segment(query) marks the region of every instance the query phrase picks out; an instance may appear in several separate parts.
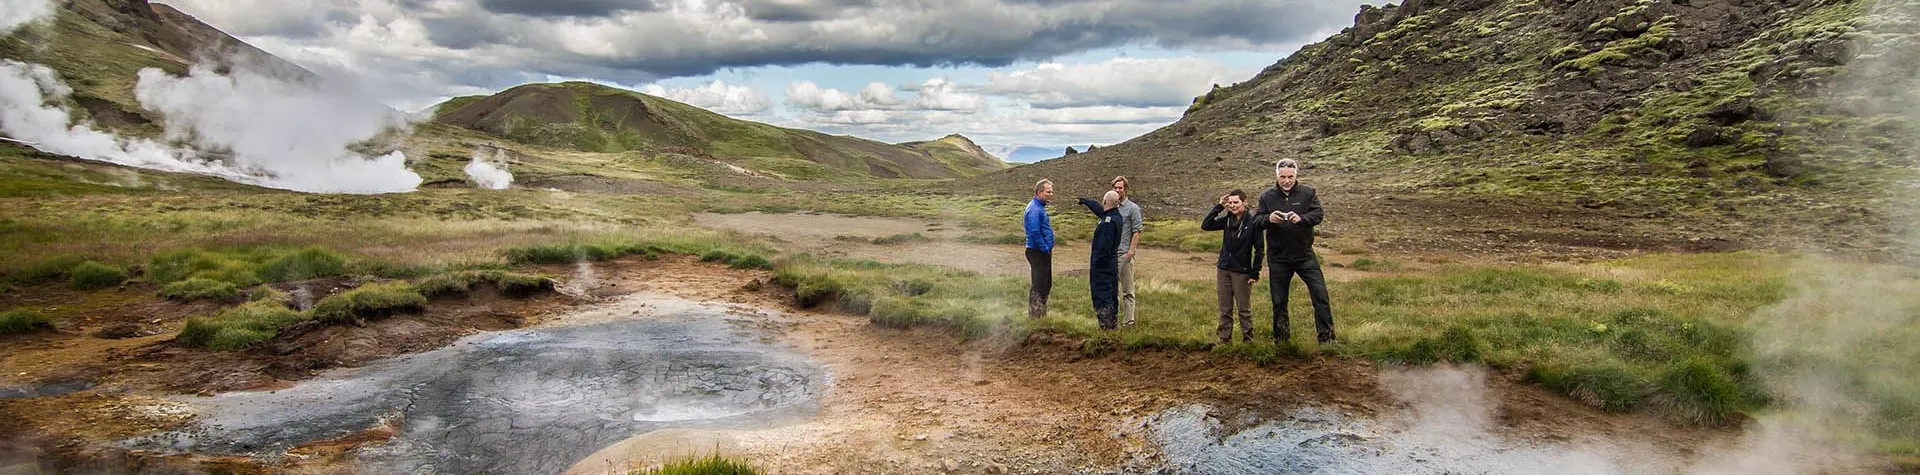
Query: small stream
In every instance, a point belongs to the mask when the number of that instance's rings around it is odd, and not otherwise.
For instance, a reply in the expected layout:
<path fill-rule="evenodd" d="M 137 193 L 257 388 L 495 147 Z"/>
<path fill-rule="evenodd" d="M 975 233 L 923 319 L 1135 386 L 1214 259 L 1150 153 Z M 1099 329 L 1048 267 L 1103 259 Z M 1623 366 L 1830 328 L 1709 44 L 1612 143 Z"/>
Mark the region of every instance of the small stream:
<path fill-rule="evenodd" d="M 668 428 L 759 428 L 803 420 L 818 412 L 816 396 L 828 379 L 823 369 L 804 356 L 775 345 L 757 320 L 769 317 L 732 313 L 723 307 L 637 294 L 561 321 L 586 320 L 594 323 L 479 334 L 436 350 L 331 373 L 284 390 L 179 398 L 197 408 L 198 422 L 189 429 L 127 441 L 130 447 L 182 452 L 275 456 L 294 446 L 351 435 L 382 424 L 398 427 L 397 437 L 361 451 L 362 473 L 475 473 L 556 474 L 598 449 L 635 435 Z"/>

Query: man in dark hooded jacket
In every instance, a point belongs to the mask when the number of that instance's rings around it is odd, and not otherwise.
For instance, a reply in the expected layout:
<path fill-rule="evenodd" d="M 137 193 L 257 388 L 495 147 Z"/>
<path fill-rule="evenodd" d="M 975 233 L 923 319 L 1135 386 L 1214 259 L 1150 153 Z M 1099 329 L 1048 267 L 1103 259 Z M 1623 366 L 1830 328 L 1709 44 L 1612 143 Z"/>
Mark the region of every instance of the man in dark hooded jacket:
<path fill-rule="evenodd" d="M 1292 276 L 1298 275 L 1307 288 L 1313 306 L 1317 340 L 1324 345 L 1335 340 L 1332 312 L 1324 276 L 1313 249 L 1314 228 L 1324 220 L 1324 214 L 1314 189 L 1298 183 L 1299 166 L 1293 159 L 1281 159 L 1275 165 L 1275 185 L 1260 196 L 1257 217 L 1263 216 L 1267 220 L 1265 237 L 1270 274 L 1269 285 L 1272 302 L 1273 332 L 1276 344 L 1283 347 L 1291 345 L 1287 307 Z"/>
<path fill-rule="evenodd" d="M 1099 202 L 1083 197 L 1078 200 L 1093 213 L 1097 221 L 1092 243 L 1089 272 L 1089 280 L 1092 302 L 1100 327 L 1105 330 L 1117 329 L 1117 310 L 1118 256 L 1116 252 L 1121 238 L 1123 220 L 1117 208 L 1120 198 L 1116 191 L 1108 191 Z"/>

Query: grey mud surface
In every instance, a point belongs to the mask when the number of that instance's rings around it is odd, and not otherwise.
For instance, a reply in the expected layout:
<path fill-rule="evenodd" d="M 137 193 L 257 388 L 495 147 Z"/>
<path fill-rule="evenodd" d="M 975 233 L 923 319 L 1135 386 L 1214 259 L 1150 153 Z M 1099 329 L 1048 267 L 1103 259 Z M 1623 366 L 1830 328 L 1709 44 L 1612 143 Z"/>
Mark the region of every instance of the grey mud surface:
<path fill-rule="evenodd" d="M 1673 460 L 1660 450 L 1607 440 L 1541 440 L 1500 433 L 1495 427 L 1482 371 L 1439 368 L 1383 374 L 1382 382 L 1405 406 L 1406 412 L 1375 419 L 1356 417 L 1338 410 L 1308 405 L 1274 420 L 1197 404 L 1176 406 L 1147 417 L 1141 424 L 1164 454 L 1164 464 L 1158 472 L 1210 474 L 1245 473 L 1301 474 L 1599 474 L 1676 473 Z"/>
<path fill-rule="evenodd" d="M 657 296 L 632 296 L 585 312 L 579 325 L 487 333 L 469 337 L 445 348 L 327 374 L 285 390 L 179 398 L 196 407 L 201 419 L 187 430 L 128 441 L 133 447 L 173 451 L 274 456 L 293 446 L 347 436 L 385 423 L 400 429 L 392 441 L 362 449 L 360 473 L 471 473 L 556 474 L 602 447 L 639 434 L 669 428 L 758 428 L 801 420 L 818 412 L 817 396 L 828 378 L 823 370 L 807 358 L 767 342 L 772 340 L 756 319 L 769 318 Z"/>

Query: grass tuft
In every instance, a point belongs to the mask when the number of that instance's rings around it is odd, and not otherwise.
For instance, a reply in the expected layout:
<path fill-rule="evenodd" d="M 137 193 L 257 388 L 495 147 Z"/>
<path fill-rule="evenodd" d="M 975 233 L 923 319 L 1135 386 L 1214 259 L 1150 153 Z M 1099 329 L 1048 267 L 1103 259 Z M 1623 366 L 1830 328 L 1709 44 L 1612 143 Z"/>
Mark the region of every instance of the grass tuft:
<path fill-rule="evenodd" d="M 1394 356 L 1389 358 L 1412 364 L 1427 364 L 1439 362 L 1451 362 L 1456 363 L 1477 362 L 1483 360 L 1484 349 L 1485 345 L 1473 331 L 1461 326 L 1451 326 L 1436 337 L 1421 338 Z"/>
<path fill-rule="evenodd" d="M 255 274 L 261 279 L 267 282 L 281 282 L 305 280 L 314 278 L 344 275 L 346 268 L 346 259 L 338 253 L 327 249 L 316 247 L 309 247 L 298 251 L 280 256 L 265 263 L 256 270 Z"/>
<path fill-rule="evenodd" d="M 91 261 L 86 261 L 72 268 L 70 272 L 71 283 L 74 288 L 82 290 L 96 290 L 116 286 L 127 280 L 127 272 L 121 268 Z"/>
<path fill-rule="evenodd" d="M 23 333 L 51 329 L 53 317 L 24 309 L 14 309 L 4 312 L 0 312 L 0 334 L 6 334 Z"/>
<path fill-rule="evenodd" d="M 191 278 L 186 280 L 166 284 L 155 294 L 160 297 L 181 302 L 189 302 L 197 300 L 206 300 L 236 302 L 242 299 L 237 286 L 229 282 L 200 278 Z"/>
<path fill-rule="evenodd" d="M 424 311 L 429 301 L 408 283 L 395 281 L 367 285 L 323 299 L 314 306 L 312 313 L 314 318 L 324 322 L 333 323 L 378 318 L 400 313 L 418 313 Z"/>
<path fill-rule="evenodd" d="M 1660 379 L 1658 400 L 1662 406 L 1696 422 L 1717 424 L 1743 409 L 1746 405 L 1739 384 L 1720 366 L 1700 358 L 1694 358 L 1674 364 L 1665 370 Z"/>
<path fill-rule="evenodd" d="M 1576 367 L 1572 369 L 1562 369 L 1539 366 L 1532 368 L 1527 375 L 1528 380 L 1563 393 L 1590 406 L 1609 411 L 1623 411 L 1638 405 L 1648 390 L 1646 381 L 1625 367 L 1614 365 Z"/>
<path fill-rule="evenodd" d="M 669 462 L 660 467 L 630 471 L 627 475 L 759 475 L 759 471 L 747 463 L 715 454 L 701 457 L 677 460 Z"/>
<path fill-rule="evenodd" d="M 414 289 L 424 296 L 431 298 L 468 294 L 479 284 L 490 283 L 496 286 L 502 294 L 510 297 L 521 298 L 547 293 L 556 290 L 552 280 L 543 276 L 521 274 L 494 270 L 468 270 L 434 275 L 414 283 Z"/>
<path fill-rule="evenodd" d="M 177 339 L 185 345 L 224 351 L 248 348 L 260 342 L 273 339 L 284 326 L 308 318 L 303 314 L 286 307 L 284 303 L 271 300 L 257 300 L 226 310 L 212 317 L 190 317 Z"/>
<path fill-rule="evenodd" d="M 86 261 L 84 257 L 76 255 L 59 255 L 53 257 L 33 262 L 10 274 L 8 280 L 15 284 L 24 286 L 40 284 L 64 279 L 68 277 L 72 269 Z"/>

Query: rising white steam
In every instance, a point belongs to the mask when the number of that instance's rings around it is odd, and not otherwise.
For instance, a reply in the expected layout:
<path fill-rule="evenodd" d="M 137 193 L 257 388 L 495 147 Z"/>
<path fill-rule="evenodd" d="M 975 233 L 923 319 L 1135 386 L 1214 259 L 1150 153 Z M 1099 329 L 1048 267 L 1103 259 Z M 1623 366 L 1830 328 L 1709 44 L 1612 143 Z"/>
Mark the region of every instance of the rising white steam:
<path fill-rule="evenodd" d="M 351 100 L 310 87 L 239 69 L 226 76 L 205 67 L 195 67 L 187 77 L 175 77 L 153 68 L 141 70 L 134 93 L 143 107 L 164 119 L 167 140 L 194 145 L 190 148 L 138 138 L 124 138 L 96 129 L 88 122 L 75 123 L 65 101 L 71 91 L 49 67 L 0 59 L 0 132 L 47 152 L 150 169 L 207 174 L 261 186 L 309 192 L 356 193 L 404 192 L 416 189 L 422 178 L 405 167 L 405 156 L 397 152 L 370 159 L 347 148 L 408 124 L 398 113 L 370 103 Z"/>
<path fill-rule="evenodd" d="M 94 129 L 87 123 L 71 124 L 71 113 L 57 101 L 71 93 L 71 89 L 57 79 L 54 72 L 44 66 L 0 59 L 0 131 L 13 138 L 35 143 L 39 149 L 52 153 L 112 162 L 132 166 L 165 170 L 215 174 L 234 178 L 238 176 L 193 160 L 182 159 L 180 151 L 172 150 L 162 144 L 143 139 L 127 140 Z"/>
<path fill-rule="evenodd" d="M 350 146 L 407 126 L 403 114 L 378 105 L 241 69 L 224 76 L 207 67 L 195 66 L 186 77 L 176 77 L 152 68 L 141 70 L 134 94 L 144 108 L 163 115 L 169 140 L 189 140 L 202 149 L 232 151 L 229 166 L 252 175 L 267 177 L 269 186 L 312 192 L 374 193 L 412 191 L 423 179 L 406 167 L 406 157 L 398 151 L 370 159 L 350 150 Z"/>
<path fill-rule="evenodd" d="M 469 164 L 464 167 L 464 171 L 475 183 L 478 187 L 488 189 L 507 189 L 513 180 L 512 174 L 505 169 L 507 161 L 504 150 L 496 147 L 476 147 L 471 156 Z"/>
<path fill-rule="evenodd" d="M 0 0 L 0 36 L 5 36 L 20 26 L 33 22 L 51 14 L 53 10 L 52 2 L 45 0 Z"/>

